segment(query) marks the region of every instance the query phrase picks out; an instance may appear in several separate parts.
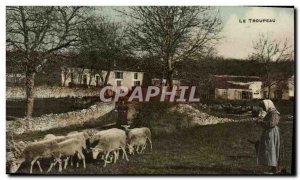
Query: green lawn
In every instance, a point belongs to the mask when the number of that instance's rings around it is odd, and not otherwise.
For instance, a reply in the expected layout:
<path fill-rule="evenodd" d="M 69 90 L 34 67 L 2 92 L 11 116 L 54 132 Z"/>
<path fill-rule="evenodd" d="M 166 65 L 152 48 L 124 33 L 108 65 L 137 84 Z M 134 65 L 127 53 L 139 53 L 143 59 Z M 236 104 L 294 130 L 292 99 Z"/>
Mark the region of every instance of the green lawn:
<path fill-rule="evenodd" d="M 87 169 L 71 167 L 61 173 L 66 174 L 262 174 L 266 169 L 256 165 L 255 151 L 254 146 L 246 141 L 247 138 L 254 139 L 259 138 L 261 131 L 260 127 L 251 122 L 245 122 L 243 123 L 229 123 L 197 127 L 181 130 L 172 134 L 156 135 L 153 139 L 153 151 L 147 149 L 144 154 L 136 155 L 128 157 L 131 161 L 127 162 L 121 158 L 116 164 L 110 164 L 105 168 L 102 167 L 103 163 L 101 160 L 92 160 L 90 154 L 87 154 Z M 283 166 L 287 169 L 288 175 L 291 171 L 292 157 L 292 136 L 293 122 L 281 122 L 280 127 L 284 133 L 283 134 L 285 148 Z M 29 173 L 29 164 L 23 164 L 18 173 Z M 42 163 L 44 169 L 48 168 L 48 164 Z M 36 166 L 33 171 L 38 173 L 38 167 Z M 51 173 L 58 173 L 57 169 Z"/>

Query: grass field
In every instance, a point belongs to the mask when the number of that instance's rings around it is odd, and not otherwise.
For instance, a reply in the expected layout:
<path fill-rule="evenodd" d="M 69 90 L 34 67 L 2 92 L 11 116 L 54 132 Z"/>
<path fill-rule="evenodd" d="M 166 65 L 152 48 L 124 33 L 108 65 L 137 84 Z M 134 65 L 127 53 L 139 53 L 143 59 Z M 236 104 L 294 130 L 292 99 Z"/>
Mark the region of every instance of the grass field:
<path fill-rule="evenodd" d="M 253 175 L 258 174 L 262 174 L 267 168 L 256 166 L 256 160 L 254 146 L 247 142 L 246 138 L 255 139 L 259 138 L 261 131 L 260 127 L 251 122 L 246 122 L 242 123 L 230 123 L 196 127 L 178 131 L 170 134 L 156 135 L 153 139 L 153 151 L 148 150 L 143 154 L 129 156 L 130 161 L 128 162 L 120 158 L 116 164 L 110 164 L 105 168 L 102 167 L 104 163 L 100 160 L 91 160 L 91 154 L 86 155 L 87 161 L 87 165 L 86 169 L 73 167 L 70 167 L 62 172 L 62 174 L 249 174 Z M 290 120 L 289 122 L 283 122 L 279 125 L 283 132 L 284 144 L 285 147 L 283 164 L 289 174 L 291 173 L 292 157 L 292 146 L 293 124 Z M 17 173 L 29 173 L 29 163 L 22 165 Z M 44 169 L 48 169 L 48 164 L 43 163 L 42 166 Z M 34 173 L 39 173 L 37 165 L 34 169 Z M 57 174 L 57 169 L 51 172 Z"/>

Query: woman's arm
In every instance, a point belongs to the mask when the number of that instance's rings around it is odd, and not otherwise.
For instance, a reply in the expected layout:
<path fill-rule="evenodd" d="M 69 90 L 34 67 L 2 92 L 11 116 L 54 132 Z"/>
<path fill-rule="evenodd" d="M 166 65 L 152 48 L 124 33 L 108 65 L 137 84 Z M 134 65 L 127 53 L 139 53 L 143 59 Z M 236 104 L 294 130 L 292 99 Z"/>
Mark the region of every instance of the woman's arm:
<path fill-rule="evenodd" d="M 278 113 L 274 111 L 270 111 L 272 112 L 269 112 L 263 120 L 258 121 L 258 122 L 262 127 L 267 128 L 274 128 L 278 123 L 280 118 Z"/>

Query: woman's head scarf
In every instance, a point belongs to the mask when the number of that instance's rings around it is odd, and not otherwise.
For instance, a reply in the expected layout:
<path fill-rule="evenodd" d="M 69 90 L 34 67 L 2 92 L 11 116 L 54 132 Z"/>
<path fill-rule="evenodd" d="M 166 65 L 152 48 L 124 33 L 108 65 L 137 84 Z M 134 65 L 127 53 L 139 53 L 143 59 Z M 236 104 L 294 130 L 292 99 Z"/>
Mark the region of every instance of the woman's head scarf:
<path fill-rule="evenodd" d="M 274 104 L 270 99 L 265 99 L 267 100 L 263 100 L 263 103 L 265 107 L 267 112 L 274 111 L 275 111 L 279 114 L 280 114 L 276 108 Z"/>

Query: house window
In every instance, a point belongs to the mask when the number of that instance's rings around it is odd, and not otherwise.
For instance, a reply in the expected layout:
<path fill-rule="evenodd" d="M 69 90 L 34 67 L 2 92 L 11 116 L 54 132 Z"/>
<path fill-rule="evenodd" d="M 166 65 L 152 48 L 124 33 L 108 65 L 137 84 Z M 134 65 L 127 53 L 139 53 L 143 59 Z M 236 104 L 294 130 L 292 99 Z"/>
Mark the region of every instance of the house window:
<path fill-rule="evenodd" d="M 134 86 L 140 86 L 140 81 L 134 81 Z"/>
<path fill-rule="evenodd" d="M 84 75 L 83 78 L 83 84 L 87 84 L 87 75 Z"/>
<path fill-rule="evenodd" d="M 123 79 L 123 72 L 115 72 L 115 78 L 118 79 Z"/>
<path fill-rule="evenodd" d="M 100 85 L 99 84 L 99 76 L 96 76 L 96 81 L 95 79 L 96 83 L 96 86 Z"/>
<path fill-rule="evenodd" d="M 122 86 L 122 81 L 121 80 L 117 80 L 117 82 L 116 80 L 117 86 Z"/>
<path fill-rule="evenodd" d="M 134 78 L 135 80 L 138 79 L 138 73 L 134 73 Z"/>
<path fill-rule="evenodd" d="M 223 92 L 223 96 L 226 97 L 227 97 L 227 90 L 224 90 Z"/>
<path fill-rule="evenodd" d="M 250 92 L 244 91 L 242 93 L 242 99 L 251 99 L 252 98 L 252 94 Z"/>

